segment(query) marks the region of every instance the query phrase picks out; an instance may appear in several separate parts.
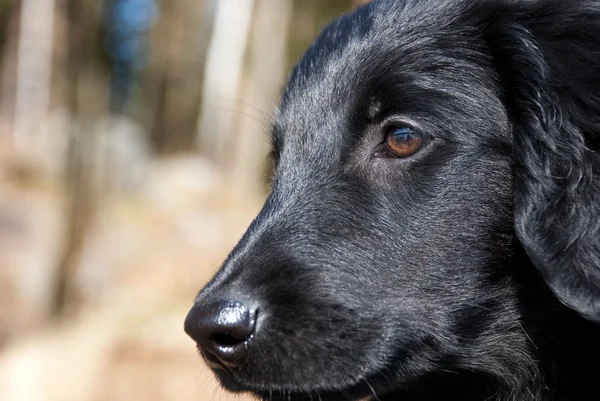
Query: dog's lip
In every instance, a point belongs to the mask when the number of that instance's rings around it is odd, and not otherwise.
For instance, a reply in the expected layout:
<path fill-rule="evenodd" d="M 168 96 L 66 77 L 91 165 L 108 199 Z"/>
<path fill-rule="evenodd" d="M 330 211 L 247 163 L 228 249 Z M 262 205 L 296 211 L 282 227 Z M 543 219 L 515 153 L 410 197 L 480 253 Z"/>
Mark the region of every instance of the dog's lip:
<path fill-rule="evenodd" d="M 285 390 L 254 392 L 262 401 L 313 401 L 317 400 L 322 401 L 366 401 L 375 399 L 372 393 L 366 394 L 358 394 L 352 397 L 346 389 L 342 389 L 335 392 L 322 392 L 318 391 L 302 392 L 289 392 Z M 385 393 L 381 393 L 376 396 L 381 397 L 385 396 Z"/>
<path fill-rule="evenodd" d="M 224 367 L 218 360 L 214 355 L 209 352 L 199 349 L 201 355 L 205 362 L 211 369 L 216 370 L 224 370 Z"/>
<path fill-rule="evenodd" d="M 249 393 L 264 401 L 312 401 L 316 400 L 325 401 L 360 401 L 373 399 L 373 391 L 372 387 L 365 385 L 369 382 L 365 379 L 358 379 L 355 384 L 342 387 L 338 389 L 317 389 L 301 390 L 276 386 L 270 387 L 269 385 L 257 384 L 248 384 L 241 380 L 236 376 L 235 372 L 220 367 L 213 370 L 223 388 L 234 393 Z M 379 390 L 376 395 L 381 396 L 386 393 Z M 348 396 L 353 393 L 357 394 L 354 398 Z"/>

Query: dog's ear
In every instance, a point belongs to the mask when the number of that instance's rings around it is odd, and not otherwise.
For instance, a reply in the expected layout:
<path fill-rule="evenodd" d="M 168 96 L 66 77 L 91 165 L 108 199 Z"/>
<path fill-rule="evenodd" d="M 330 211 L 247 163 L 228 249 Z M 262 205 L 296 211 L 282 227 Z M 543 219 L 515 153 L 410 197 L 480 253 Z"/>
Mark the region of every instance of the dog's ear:
<path fill-rule="evenodd" d="M 513 126 L 514 150 L 515 232 L 529 257 L 549 287 L 560 301 L 591 321 L 600 322 L 600 74 L 600 5 L 596 2 L 555 0 L 524 2 L 519 10 L 510 21 L 491 22 L 487 37 L 504 90 L 507 107 Z"/>

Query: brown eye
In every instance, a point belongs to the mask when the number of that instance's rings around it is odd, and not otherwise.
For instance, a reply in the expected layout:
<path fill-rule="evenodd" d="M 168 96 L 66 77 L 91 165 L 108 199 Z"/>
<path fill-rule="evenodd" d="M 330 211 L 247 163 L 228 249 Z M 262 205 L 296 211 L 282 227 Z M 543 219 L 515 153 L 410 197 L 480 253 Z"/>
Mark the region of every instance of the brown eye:
<path fill-rule="evenodd" d="M 400 157 L 405 157 L 412 156 L 420 150 L 424 142 L 422 135 L 410 127 L 394 127 L 388 131 L 385 142 L 388 149 L 393 155 Z"/>

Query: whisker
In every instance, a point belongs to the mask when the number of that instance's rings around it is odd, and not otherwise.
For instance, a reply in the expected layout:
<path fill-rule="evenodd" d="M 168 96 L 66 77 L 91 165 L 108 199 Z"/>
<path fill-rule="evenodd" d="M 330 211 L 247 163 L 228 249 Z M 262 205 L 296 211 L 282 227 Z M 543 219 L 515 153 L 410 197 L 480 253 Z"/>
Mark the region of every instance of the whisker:
<path fill-rule="evenodd" d="M 365 382 L 370 389 L 376 401 L 380 401 L 374 389 L 367 379 L 364 379 Z"/>

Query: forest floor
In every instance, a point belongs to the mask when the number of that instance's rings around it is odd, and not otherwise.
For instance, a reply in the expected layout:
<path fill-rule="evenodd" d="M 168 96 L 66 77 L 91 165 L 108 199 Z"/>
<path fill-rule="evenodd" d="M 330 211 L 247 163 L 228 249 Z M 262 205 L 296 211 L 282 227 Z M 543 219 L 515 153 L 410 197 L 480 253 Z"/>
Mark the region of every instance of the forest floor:
<path fill-rule="evenodd" d="M 225 394 L 198 355 L 194 344 L 183 332 L 183 321 L 197 291 L 209 280 L 259 209 L 263 199 L 242 199 L 223 195 L 224 184 L 212 175 L 200 158 L 184 158 L 159 162 L 135 195 L 111 195 L 104 198 L 86 233 L 71 282 L 71 290 L 77 300 L 65 318 L 55 320 L 50 309 L 66 231 L 64 192 L 59 186 L 46 183 L 12 164 L 0 162 L 0 315 L 0 401 L 195 401 L 246 400 L 244 396 Z"/>

